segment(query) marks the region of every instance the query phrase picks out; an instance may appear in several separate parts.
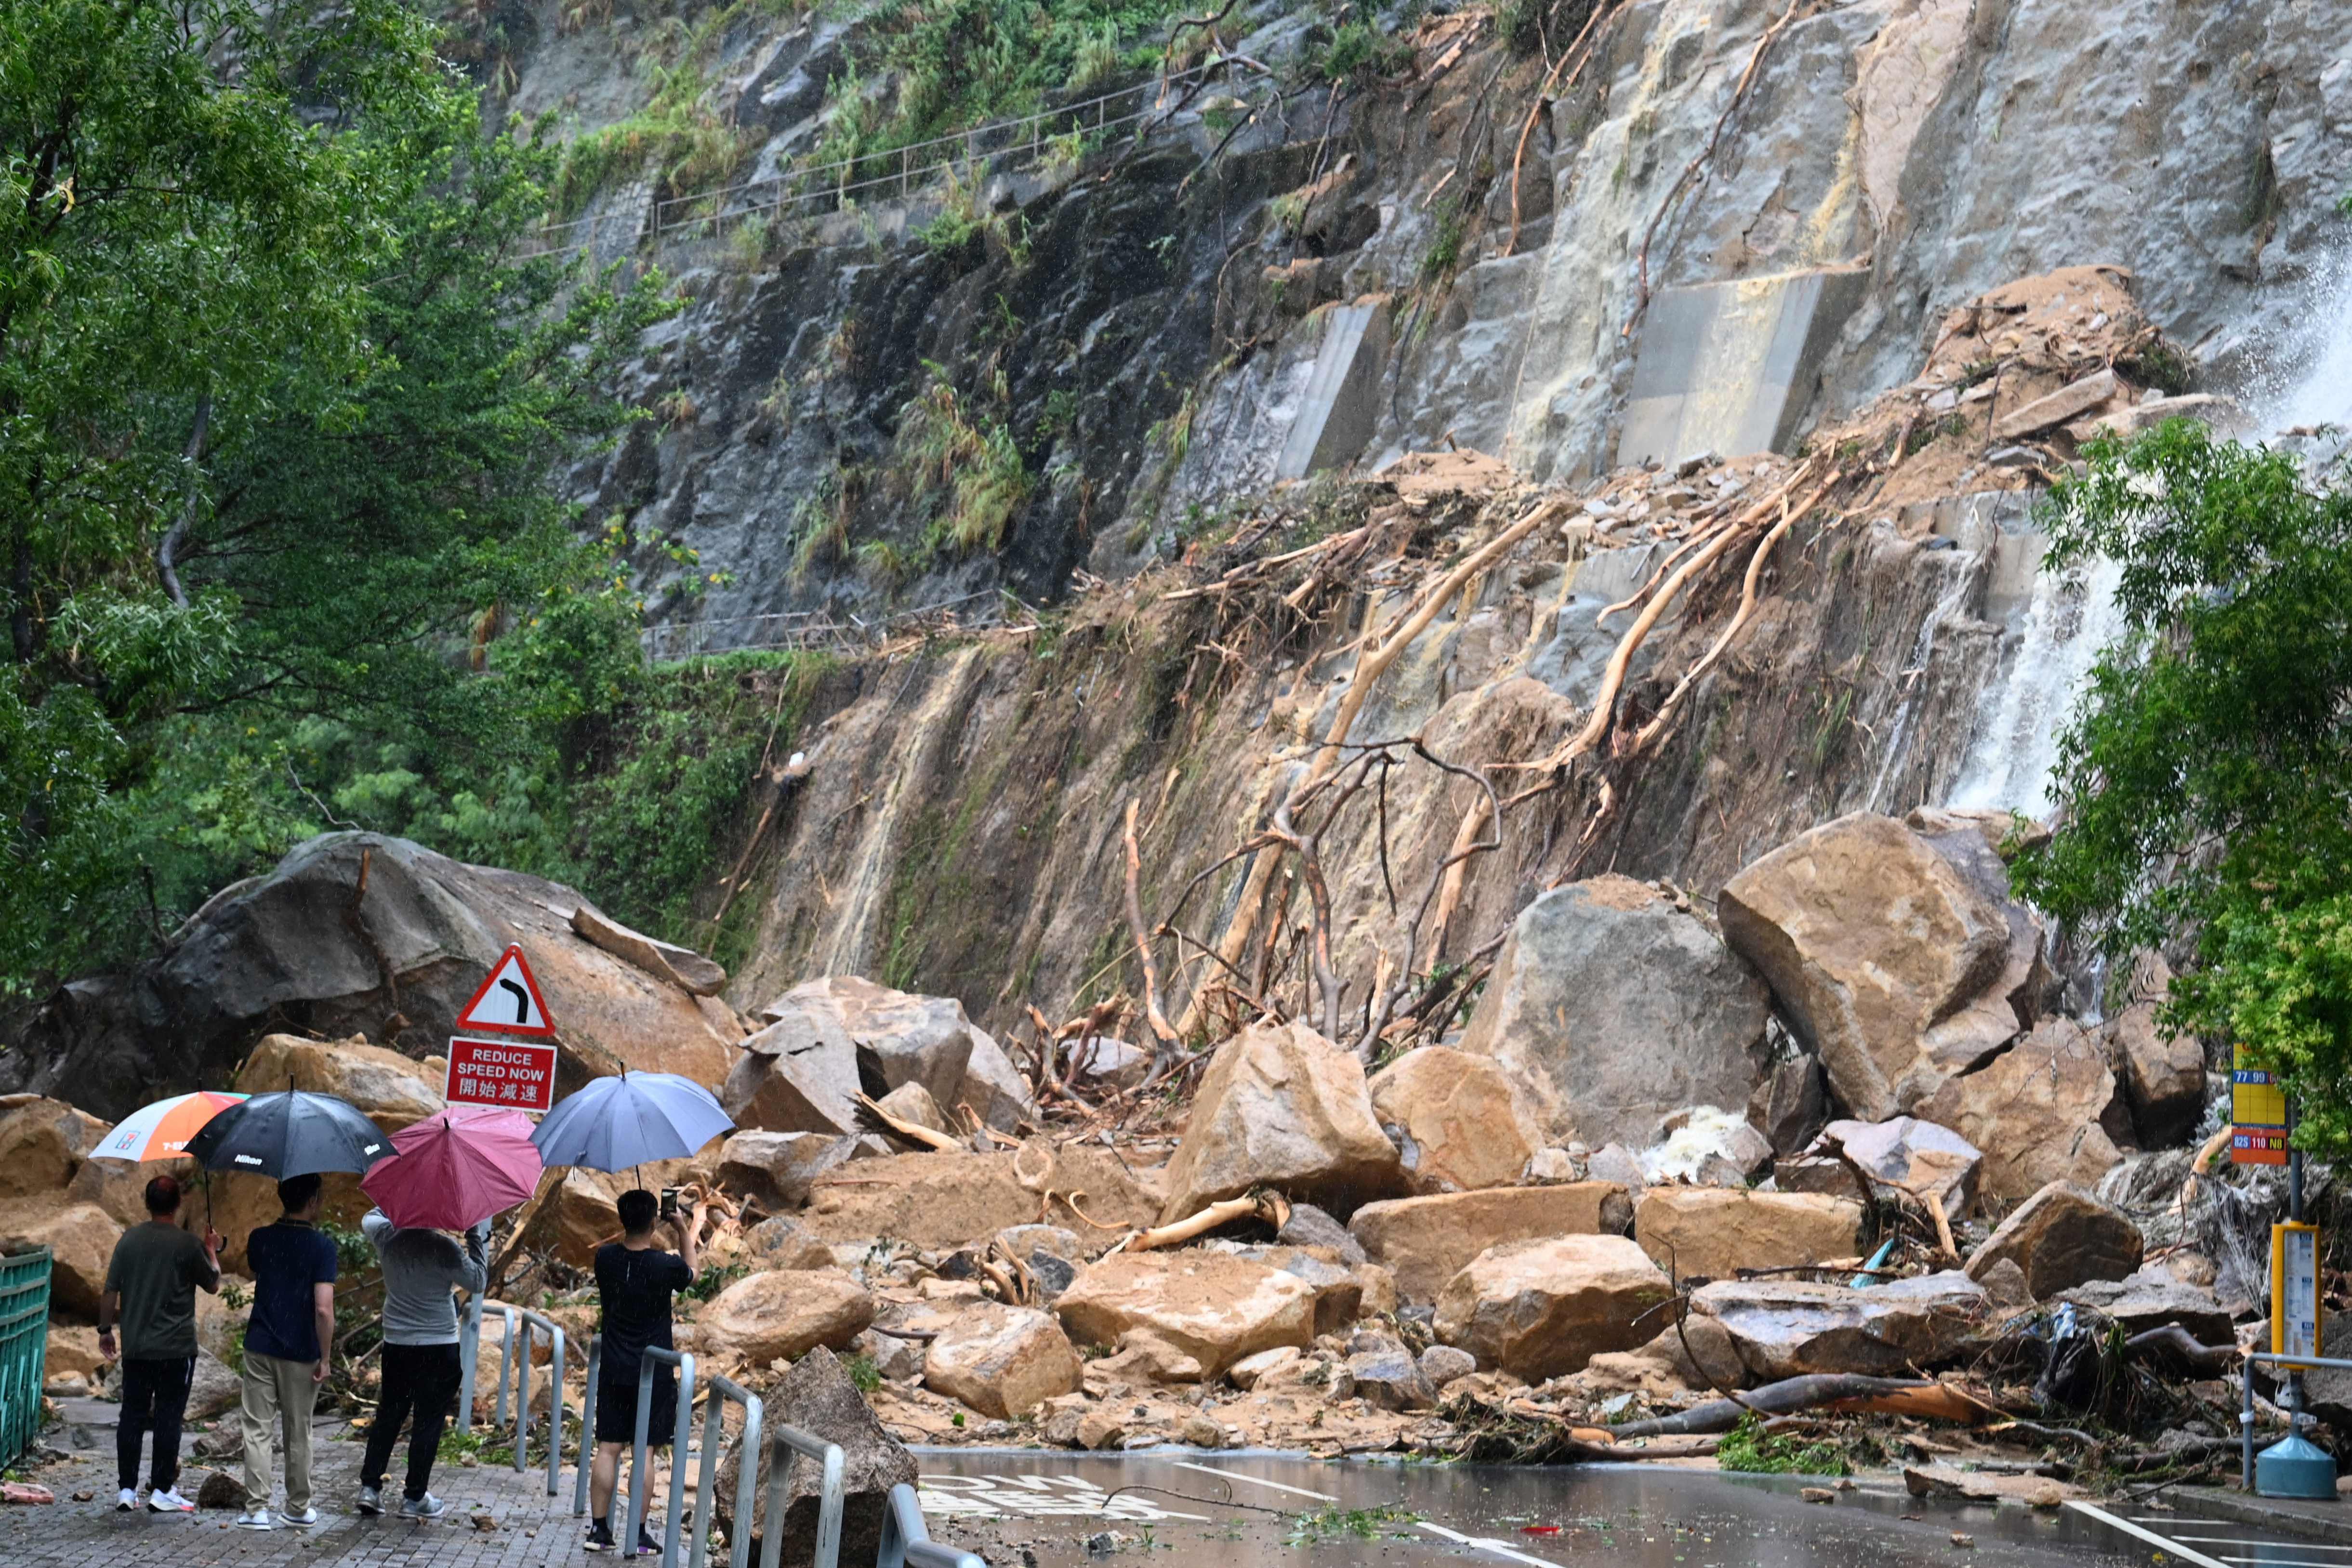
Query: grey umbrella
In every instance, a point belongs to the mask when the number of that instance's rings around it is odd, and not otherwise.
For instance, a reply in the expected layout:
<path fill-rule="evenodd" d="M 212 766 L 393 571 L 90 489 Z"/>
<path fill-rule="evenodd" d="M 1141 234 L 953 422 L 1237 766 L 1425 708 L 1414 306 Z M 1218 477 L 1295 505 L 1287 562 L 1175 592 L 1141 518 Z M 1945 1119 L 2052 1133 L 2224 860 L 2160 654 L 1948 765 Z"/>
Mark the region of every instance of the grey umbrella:
<path fill-rule="evenodd" d="M 256 1096 L 218 1114 L 189 1140 L 186 1152 L 207 1169 L 237 1171 L 284 1179 L 305 1174 L 337 1171 L 364 1173 L 392 1151 L 389 1137 L 354 1106 L 338 1097 L 290 1090 Z"/>
<path fill-rule="evenodd" d="M 708 1089 L 679 1075 L 640 1071 L 596 1079 L 567 1097 L 542 1121 L 532 1137 L 546 1166 L 577 1166 L 613 1173 L 641 1164 L 691 1155 L 713 1138 L 732 1129 L 734 1124 Z"/>

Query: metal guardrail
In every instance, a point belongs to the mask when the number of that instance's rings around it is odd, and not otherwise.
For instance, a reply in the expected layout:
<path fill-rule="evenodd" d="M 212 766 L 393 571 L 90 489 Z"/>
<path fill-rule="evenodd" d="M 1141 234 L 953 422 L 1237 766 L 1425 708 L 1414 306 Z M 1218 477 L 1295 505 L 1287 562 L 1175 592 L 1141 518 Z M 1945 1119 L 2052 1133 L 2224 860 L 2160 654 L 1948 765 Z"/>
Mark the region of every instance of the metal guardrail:
<path fill-rule="evenodd" d="M 53 1261 L 51 1249 L 45 1247 L 0 1258 L 0 1464 L 12 1464 L 31 1444 L 39 1428 L 45 1382 L 47 1328 Z"/>
<path fill-rule="evenodd" d="M 761 1568 L 780 1568 L 787 1491 L 792 1466 L 797 1457 L 805 1457 L 821 1464 L 818 1526 L 811 1568 L 837 1568 L 845 1505 L 844 1475 L 845 1458 L 841 1448 L 800 1429 L 779 1424 L 771 1437 L 770 1470 L 763 1516 L 767 1522 L 761 1554 Z M 742 1521 L 736 1531 L 749 1542 L 748 1521 Z"/>
<path fill-rule="evenodd" d="M 530 1359 L 533 1331 L 547 1335 L 551 1347 L 551 1416 L 547 1474 L 547 1495 L 559 1494 L 566 1396 L 567 1335 L 562 1327 L 541 1314 L 501 1302 L 497 1308 L 503 1319 L 502 1359 L 491 1430 L 509 1426 L 509 1400 L 512 1396 L 512 1467 L 518 1474 L 526 1469 L 526 1448 L 530 1430 Z M 457 1422 L 460 1430 L 471 1429 L 478 1375 L 480 1328 L 488 1303 L 478 1297 L 468 1301 L 460 1330 L 461 1378 Z M 593 1415 L 593 1403 L 583 1410 L 582 1430 L 584 1446 Z M 586 1485 L 587 1467 L 583 1457 L 578 1467 L 583 1489 Z"/>
<path fill-rule="evenodd" d="M 2242 1362 L 2242 1479 L 2245 1491 L 2251 1496 L 2255 1489 L 2255 1396 L 2252 1375 L 2254 1365 L 2259 1363 L 2292 1370 L 2333 1369 L 2352 1370 L 2352 1359 L 2320 1357 L 2300 1357 L 2265 1352 L 2246 1352 Z M 2290 1409 L 2291 1428 L 2309 1419 L 2300 1409 Z"/>
<path fill-rule="evenodd" d="M 623 1551 L 633 1551 L 647 1514 L 651 1477 L 648 1460 L 649 1427 L 656 1367 L 663 1364 L 676 1366 L 679 1373 L 672 1446 L 667 1508 L 660 1557 L 662 1568 L 676 1568 L 682 1522 L 687 1458 L 691 1445 L 696 1364 L 694 1354 L 647 1345 L 640 1357 L 627 1517 Z M 697 1520 L 698 1533 L 707 1533 L 708 1518 Z"/>
<path fill-rule="evenodd" d="M 976 1554 L 933 1542 L 929 1538 L 915 1488 L 902 1481 L 891 1488 L 875 1568 L 987 1568 L 983 1559 Z"/>

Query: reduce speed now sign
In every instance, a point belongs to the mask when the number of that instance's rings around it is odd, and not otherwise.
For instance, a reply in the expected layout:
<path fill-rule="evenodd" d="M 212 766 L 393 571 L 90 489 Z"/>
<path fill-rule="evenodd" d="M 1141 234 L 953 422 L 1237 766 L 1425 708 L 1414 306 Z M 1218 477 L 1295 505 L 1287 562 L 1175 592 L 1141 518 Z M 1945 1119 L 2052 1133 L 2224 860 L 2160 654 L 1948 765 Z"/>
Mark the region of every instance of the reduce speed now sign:
<path fill-rule="evenodd" d="M 460 1036 L 450 1039 L 444 1098 L 449 1104 L 473 1104 L 541 1113 L 553 1109 L 558 1048 L 551 1043 L 509 1039 L 478 1039 Z"/>

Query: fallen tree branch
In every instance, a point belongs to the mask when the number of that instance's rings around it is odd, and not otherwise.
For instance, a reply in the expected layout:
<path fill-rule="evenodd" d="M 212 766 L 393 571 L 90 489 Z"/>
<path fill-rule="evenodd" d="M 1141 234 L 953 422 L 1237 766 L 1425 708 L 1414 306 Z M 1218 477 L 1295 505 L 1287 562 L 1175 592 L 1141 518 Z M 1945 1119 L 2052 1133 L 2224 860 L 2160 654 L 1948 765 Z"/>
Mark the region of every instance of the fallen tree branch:
<path fill-rule="evenodd" d="M 1510 224 L 1507 242 L 1500 254 L 1506 257 L 1513 254 L 1521 224 L 1520 189 L 1522 166 L 1527 145 L 1562 68 L 1577 58 L 1577 69 L 1559 89 L 1563 93 L 1571 89 L 1593 52 L 1589 50 L 1580 57 L 1578 53 L 1596 26 L 1612 9 L 1606 0 L 1595 5 L 1574 40 L 1554 66 L 1536 95 L 1518 138 L 1512 164 Z"/>
<path fill-rule="evenodd" d="M 1618 1438 L 1728 1432 L 1746 1414 L 1783 1415 L 1845 1401 L 1884 1396 L 1935 1385 L 1927 1380 L 1890 1379 L 1847 1374 L 1805 1375 L 1781 1380 L 1739 1396 L 1706 1402 L 1670 1416 L 1627 1423 L 1613 1428 Z"/>
<path fill-rule="evenodd" d="M 1289 1204 L 1277 1195 L 1263 1192 L 1214 1202 L 1183 1219 L 1134 1233 L 1112 1250 L 1139 1251 L 1178 1246 L 1238 1219 L 1254 1217 L 1262 1219 L 1278 1231 L 1288 1222 Z"/>
<path fill-rule="evenodd" d="M 882 1109 L 878 1103 L 861 1092 L 853 1096 L 859 1106 L 895 1134 L 940 1152 L 965 1152 L 968 1145 L 963 1139 L 899 1118 Z"/>

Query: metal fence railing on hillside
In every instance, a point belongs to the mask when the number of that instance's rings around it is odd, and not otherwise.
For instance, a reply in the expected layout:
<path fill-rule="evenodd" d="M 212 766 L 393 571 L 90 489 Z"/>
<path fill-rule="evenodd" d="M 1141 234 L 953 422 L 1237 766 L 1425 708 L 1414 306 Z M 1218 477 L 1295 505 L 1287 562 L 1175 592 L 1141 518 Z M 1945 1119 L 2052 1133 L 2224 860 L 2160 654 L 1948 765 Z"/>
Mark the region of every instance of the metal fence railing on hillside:
<path fill-rule="evenodd" d="M 1003 622 L 1007 610 L 1027 615 L 1027 607 L 1001 589 L 987 589 L 869 620 L 852 613 L 824 611 L 788 612 L 654 624 L 640 633 L 645 655 L 650 663 L 663 663 L 727 652 L 828 648 L 845 653 L 862 653 L 893 639 L 926 630 L 971 629 Z"/>
<path fill-rule="evenodd" d="M 50 1249 L 41 1248 L 0 1259 L 0 1465 L 12 1465 L 29 1448 L 39 1429 L 44 1390 L 52 1260 Z"/>

